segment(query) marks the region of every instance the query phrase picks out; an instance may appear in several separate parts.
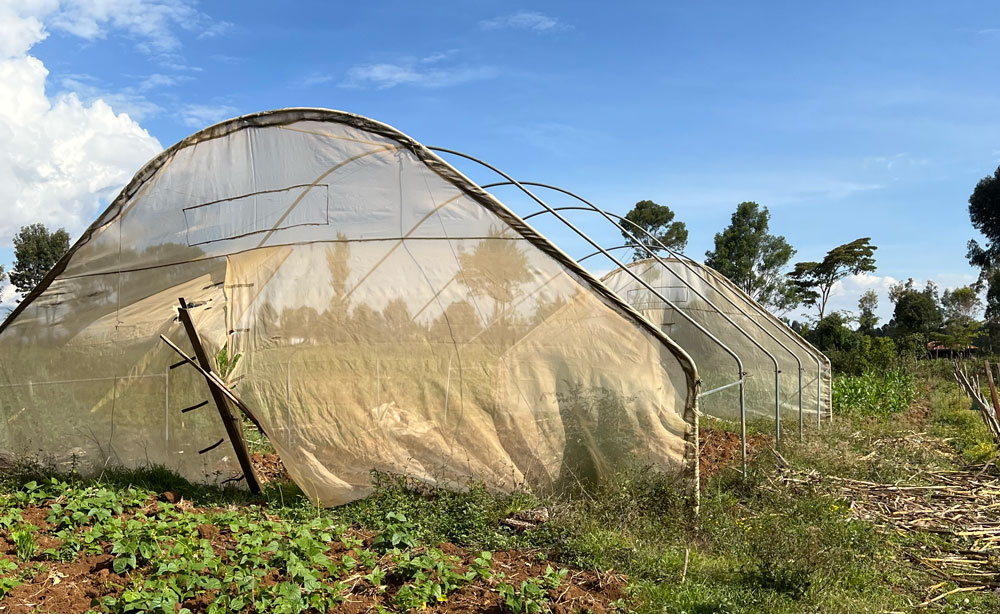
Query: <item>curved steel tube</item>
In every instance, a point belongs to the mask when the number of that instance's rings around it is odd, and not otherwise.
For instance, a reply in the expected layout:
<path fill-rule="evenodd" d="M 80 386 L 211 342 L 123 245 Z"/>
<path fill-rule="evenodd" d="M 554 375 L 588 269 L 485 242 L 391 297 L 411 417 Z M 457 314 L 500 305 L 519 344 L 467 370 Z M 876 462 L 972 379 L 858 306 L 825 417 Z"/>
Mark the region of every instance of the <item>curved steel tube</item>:
<path fill-rule="evenodd" d="M 665 269 L 669 271 L 683 284 L 704 301 L 731 325 L 742 334 L 755 346 L 769 357 L 772 361 L 774 368 L 775 400 L 775 423 L 776 445 L 780 445 L 781 437 L 780 396 L 780 384 L 779 380 L 780 366 L 775 356 L 712 302 L 663 261 L 655 251 L 641 242 L 614 218 L 623 219 L 619 216 L 604 211 L 582 198 L 559 188 L 531 182 L 525 183 L 555 190 L 572 196 L 585 203 L 589 207 L 570 207 L 556 208 L 560 210 L 580 210 L 596 212 L 600 214 L 610 223 L 620 230 L 624 236 L 635 241 L 636 245 L 643 249 Z M 657 240 L 647 231 L 633 223 L 634 226 L 655 241 Z M 525 221 L 547 211 L 539 211 L 524 217 Z M 800 370 L 802 364 L 793 353 L 779 342 L 799 363 Z M 484 189 L 505 184 L 488 184 Z M 670 305 L 676 311 L 676 306 Z M 626 271 L 626 266 L 621 268 Z"/>
<path fill-rule="evenodd" d="M 495 167 L 470 155 L 450 149 L 435 147 L 426 147 L 431 150 L 458 156 L 478 164 L 496 173 L 510 182 L 551 214 L 564 225 L 586 241 L 594 248 L 601 251 L 606 257 L 627 272 L 632 278 L 658 298 L 682 315 L 687 320 L 710 339 L 718 345 L 735 360 L 738 368 L 738 380 L 740 384 L 740 407 L 741 421 L 745 427 L 745 418 L 744 381 L 745 373 L 742 361 L 738 354 L 692 318 L 678 309 L 674 304 L 627 268 L 604 248 L 537 196 L 512 177 Z M 745 475 L 747 462 L 744 442 L 744 449 L 743 462 Z"/>
<path fill-rule="evenodd" d="M 817 429 L 821 426 L 822 378 L 822 366 L 824 361 L 829 368 L 830 360 L 818 350 L 811 349 L 781 327 L 777 327 L 782 333 L 817 361 L 817 400 L 816 404 L 817 420 Z M 642 231 L 685 266 L 688 270 L 701 277 L 686 261 L 695 262 L 688 257 L 667 247 L 650 234 L 633 222 L 622 216 L 604 210 L 605 217 L 612 216 L 622 221 L 626 221 Z M 597 207 L 576 194 L 562 188 L 541 183 L 528 181 L 522 184 L 546 188 L 563 193 L 588 205 L 588 207 L 557 207 L 556 210 L 592 210 Z M 801 380 L 802 362 L 789 348 L 779 341 L 768 331 L 755 321 L 758 327 L 787 351 L 793 354 L 799 366 L 799 404 L 800 414 L 799 418 L 800 436 L 801 440 L 804 427 L 804 418 L 801 399 L 802 389 Z M 757 312 L 767 318 L 773 317 L 764 311 L 762 307 L 753 302 L 754 301 L 743 301 Z M 745 315 L 748 315 L 728 297 L 710 285 L 721 296 L 735 308 Z M 499 182 L 480 186 L 485 189 L 512 184 L 508 182 Z M 828 386 L 828 398 L 830 402 L 830 417 L 832 422 L 832 393 Z M 540 211 L 528 215 L 524 219 L 529 219 L 544 212 Z M 599 254 L 595 252 L 583 257 L 579 262 Z"/>

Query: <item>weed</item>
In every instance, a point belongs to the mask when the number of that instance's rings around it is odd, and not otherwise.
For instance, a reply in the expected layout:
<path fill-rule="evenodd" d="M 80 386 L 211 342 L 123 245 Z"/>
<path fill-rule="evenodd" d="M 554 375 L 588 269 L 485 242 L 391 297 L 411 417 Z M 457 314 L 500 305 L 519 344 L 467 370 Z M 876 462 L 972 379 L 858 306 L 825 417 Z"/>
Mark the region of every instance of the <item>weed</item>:
<path fill-rule="evenodd" d="M 12 536 L 15 546 L 17 556 L 23 561 L 27 561 L 33 558 L 37 551 L 37 544 L 35 534 L 38 528 L 30 524 L 23 524 L 12 532 Z"/>

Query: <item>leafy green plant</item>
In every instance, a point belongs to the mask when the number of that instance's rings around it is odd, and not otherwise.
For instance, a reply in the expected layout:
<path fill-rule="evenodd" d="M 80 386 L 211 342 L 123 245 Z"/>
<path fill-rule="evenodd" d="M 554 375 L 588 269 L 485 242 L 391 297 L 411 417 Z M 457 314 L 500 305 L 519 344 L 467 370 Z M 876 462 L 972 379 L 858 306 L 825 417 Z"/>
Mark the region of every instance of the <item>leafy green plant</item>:
<path fill-rule="evenodd" d="M 38 528 L 30 524 L 23 524 L 12 532 L 12 538 L 15 545 L 17 556 L 23 561 L 27 561 L 34 557 L 37 551 L 37 544 L 35 536 Z"/>
<path fill-rule="evenodd" d="M 502 582 L 497 585 L 496 589 L 502 599 L 502 607 L 504 611 L 513 614 L 537 614 L 548 610 L 548 595 L 540 584 L 533 580 L 523 580 L 518 588 L 508 583 Z"/>
<path fill-rule="evenodd" d="M 22 583 L 21 579 L 17 573 L 18 565 L 12 561 L 0 559 L 0 599 L 4 598 L 8 592 Z"/>
<path fill-rule="evenodd" d="M 241 354 L 234 354 L 231 358 L 228 354 L 228 348 L 224 345 L 219 351 L 216 357 L 218 367 L 220 376 L 224 379 L 234 370 L 237 363 L 241 357 Z"/>
<path fill-rule="evenodd" d="M 416 546 L 416 540 L 411 533 L 412 527 L 404 514 L 399 512 L 388 512 L 385 516 L 385 528 L 373 539 L 373 547 L 383 552 L 394 550 L 398 551 L 402 548 L 412 548 Z"/>

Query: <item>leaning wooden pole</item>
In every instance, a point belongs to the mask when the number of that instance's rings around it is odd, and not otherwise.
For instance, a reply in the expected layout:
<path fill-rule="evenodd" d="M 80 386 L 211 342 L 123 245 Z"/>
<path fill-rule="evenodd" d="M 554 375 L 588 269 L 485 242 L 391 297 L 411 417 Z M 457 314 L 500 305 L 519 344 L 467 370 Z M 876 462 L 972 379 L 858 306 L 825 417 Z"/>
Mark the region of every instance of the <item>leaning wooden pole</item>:
<path fill-rule="evenodd" d="M 990 389 L 992 405 L 998 422 L 1000 422 L 1000 401 L 998 397 L 991 368 L 988 360 L 983 361 L 985 367 L 989 388 Z"/>
<path fill-rule="evenodd" d="M 253 468 L 247 446 L 243 434 L 241 421 L 228 405 L 226 398 L 206 374 L 206 382 L 209 388 L 238 460 L 250 491 L 255 494 L 260 494 L 262 490 Z M 179 298 L 180 307 L 179 316 L 194 350 L 195 356 L 200 364 L 202 370 L 207 373 L 212 373 L 212 366 L 202 344 L 188 312 L 188 307 L 184 298 Z"/>

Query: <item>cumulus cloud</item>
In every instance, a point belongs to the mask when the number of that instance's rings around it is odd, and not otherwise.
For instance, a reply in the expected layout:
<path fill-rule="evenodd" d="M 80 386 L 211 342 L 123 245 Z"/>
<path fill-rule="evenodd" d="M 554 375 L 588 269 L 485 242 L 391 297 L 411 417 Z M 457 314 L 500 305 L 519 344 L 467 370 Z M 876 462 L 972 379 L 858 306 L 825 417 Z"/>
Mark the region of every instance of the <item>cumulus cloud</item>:
<path fill-rule="evenodd" d="M 538 12 L 526 11 L 520 11 L 509 15 L 501 16 L 481 21 L 478 26 L 485 30 L 496 30 L 509 29 L 528 30 L 538 32 L 550 32 L 565 29 L 569 27 L 556 18 Z"/>
<path fill-rule="evenodd" d="M 441 62 L 453 56 L 455 51 L 443 52 L 420 58 L 407 58 L 391 63 L 380 63 L 359 65 L 350 69 L 341 85 L 345 87 L 358 88 L 373 87 L 377 89 L 385 89 L 401 85 L 409 85 L 426 88 L 441 88 L 495 77 L 497 73 L 494 68 L 487 66 L 470 66 L 466 65 L 442 66 Z"/>
<path fill-rule="evenodd" d="M 40 0 L 20 0 L 16 8 L 7 2 L 0 3 L 0 142 L 4 143 L 0 153 L 0 245 L 8 246 L 20 226 L 39 221 L 53 227 L 64 227 L 75 235 L 85 228 L 142 165 L 162 150 L 160 143 L 127 114 L 115 111 L 106 99 L 99 98 L 86 102 L 74 91 L 51 97 L 45 92 L 48 71 L 41 61 L 27 52 L 45 37 L 48 20 L 88 36 L 100 35 L 93 28 L 115 19 L 100 17 L 121 2 L 59 2 Z"/>

